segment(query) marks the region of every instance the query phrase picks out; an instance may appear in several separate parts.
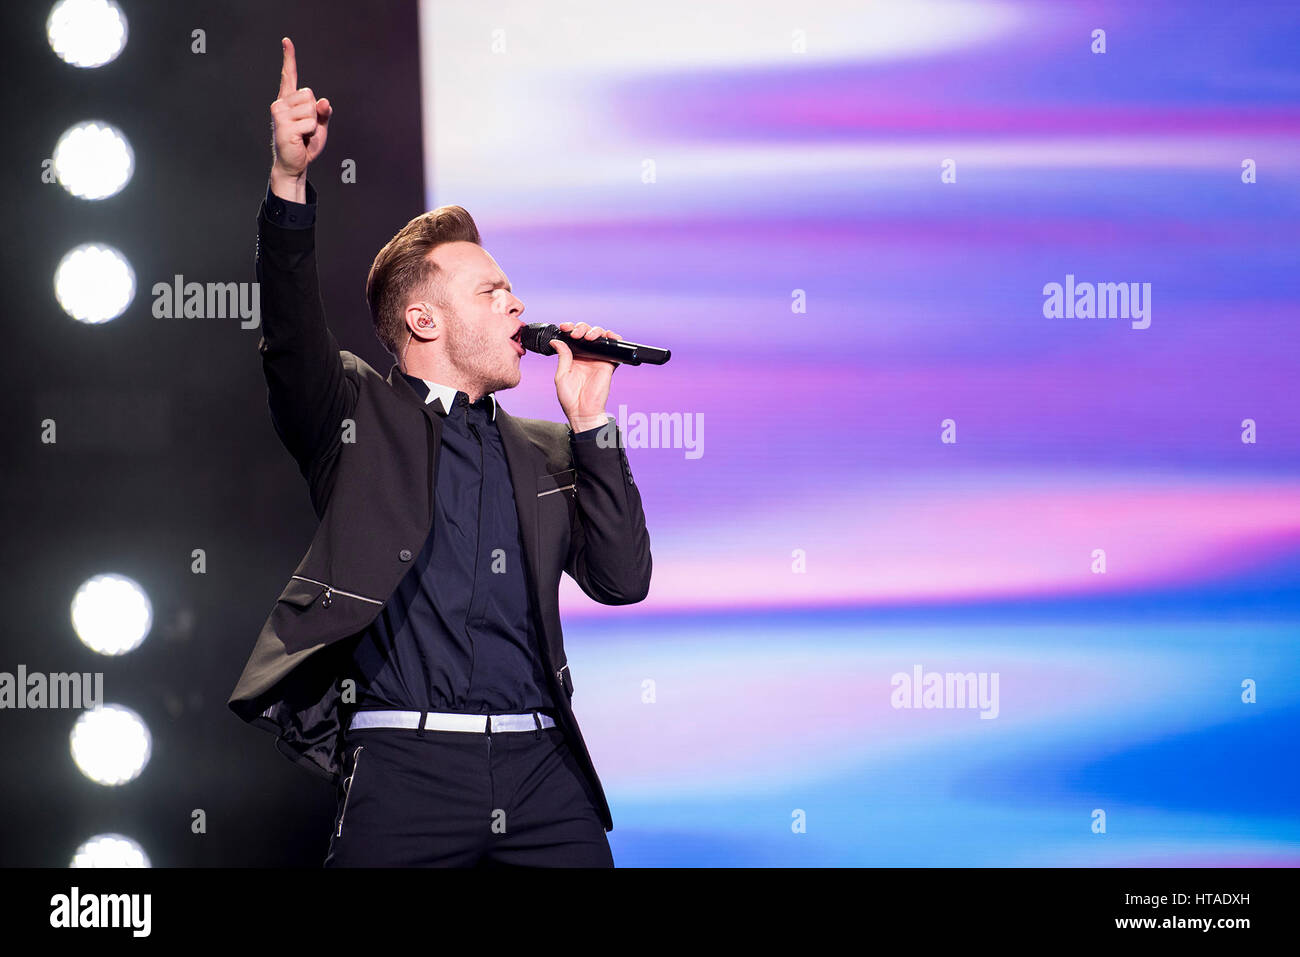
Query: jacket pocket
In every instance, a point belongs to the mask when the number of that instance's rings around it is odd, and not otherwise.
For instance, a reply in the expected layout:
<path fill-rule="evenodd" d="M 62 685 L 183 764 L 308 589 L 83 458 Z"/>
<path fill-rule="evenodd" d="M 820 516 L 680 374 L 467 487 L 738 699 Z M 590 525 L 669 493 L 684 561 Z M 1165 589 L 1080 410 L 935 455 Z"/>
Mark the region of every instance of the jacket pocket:
<path fill-rule="evenodd" d="M 573 528 L 577 512 L 576 495 L 576 470 L 571 468 L 552 473 L 539 474 L 536 479 L 536 537 L 539 542 L 543 573 L 548 575 L 551 568 L 556 567 L 561 570 L 570 549 Z"/>
<path fill-rule="evenodd" d="M 319 599 L 323 607 L 331 606 L 338 595 L 348 599 L 382 606 L 383 602 L 378 599 L 361 595 L 334 587 L 329 583 L 294 574 L 278 600 L 302 608 L 309 607 Z"/>
<path fill-rule="evenodd" d="M 344 798 L 336 831 L 336 837 L 341 837 L 345 817 L 352 790 L 355 782 L 361 754 L 364 749 L 364 744 L 355 749 L 351 774 L 344 780 Z"/>
<path fill-rule="evenodd" d="M 576 469 L 567 469 L 559 472 L 543 474 L 537 477 L 537 498 L 558 494 L 566 494 L 566 497 L 573 495 L 576 490 Z"/>

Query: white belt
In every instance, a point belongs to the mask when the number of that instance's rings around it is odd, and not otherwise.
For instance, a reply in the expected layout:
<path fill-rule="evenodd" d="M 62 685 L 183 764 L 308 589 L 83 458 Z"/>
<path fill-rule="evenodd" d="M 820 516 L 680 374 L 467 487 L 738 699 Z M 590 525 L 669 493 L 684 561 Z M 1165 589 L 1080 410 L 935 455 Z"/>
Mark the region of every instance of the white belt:
<path fill-rule="evenodd" d="M 433 712 L 369 710 L 354 712 L 348 729 L 391 728 L 420 730 L 423 718 L 423 730 L 434 730 L 470 732 L 527 731 L 553 727 L 557 724 L 553 718 L 540 712 L 521 714 L 481 715 Z"/>

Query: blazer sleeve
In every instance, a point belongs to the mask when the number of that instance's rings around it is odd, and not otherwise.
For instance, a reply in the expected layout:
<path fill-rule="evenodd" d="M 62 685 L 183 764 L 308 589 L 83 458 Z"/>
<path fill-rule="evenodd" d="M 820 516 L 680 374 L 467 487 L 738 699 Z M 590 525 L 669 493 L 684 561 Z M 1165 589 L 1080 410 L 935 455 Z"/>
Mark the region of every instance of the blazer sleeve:
<path fill-rule="evenodd" d="M 589 597 L 604 604 L 631 604 L 643 600 L 648 594 L 652 571 L 650 544 L 641 498 L 633 479 L 616 421 L 610 416 L 601 439 L 587 437 L 575 438 L 570 430 L 570 444 L 576 475 L 576 507 L 566 571 Z M 617 435 L 617 445 L 610 441 Z"/>
<path fill-rule="evenodd" d="M 259 285 L 262 329 L 259 349 L 268 389 L 268 403 L 275 430 L 308 481 L 317 515 L 323 514 L 341 447 L 342 423 L 356 408 L 358 389 L 354 376 L 348 375 L 335 337 L 327 326 L 319 285 L 314 241 L 316 225 L 295 229 L 277 225 L 268 218 L 265 199 L 259 209 L 256 270 Z M 308 203 L 315 203 L 315 188 L 307 183 Z"/>

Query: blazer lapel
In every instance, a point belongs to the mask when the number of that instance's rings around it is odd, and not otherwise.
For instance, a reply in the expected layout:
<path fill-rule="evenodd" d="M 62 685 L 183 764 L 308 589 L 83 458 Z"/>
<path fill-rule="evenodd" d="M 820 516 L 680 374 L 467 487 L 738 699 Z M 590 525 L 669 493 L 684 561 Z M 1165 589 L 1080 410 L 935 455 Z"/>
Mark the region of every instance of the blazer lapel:
<path fill-rule="evenodd" d="M 540 558 L 538 535 L 538 506 L 536 495 L 538 476 L 545 471 L 545 459 L 528 438 L 519 424 L 498 405 L 496 411 L 496 421 L 506 455 L 512 481 L 520 529 L 535 584 L 539 580 Z"/>
<path fill-rule="evenodd" d="M 387 382 L 404 399 L 421 408 L 428 423 L 429 432 L 428 465 L 428 473 L 430 477 L 428 485 L 428 514 L 432 521 L 432 509 L 435 490 L 434 480 L 441 443 L 443 427 L 442 417 L 425 401 L 426 396 L 420 395 L 402 375 L 398 367 L 395 363 L 391 368 Z"/>

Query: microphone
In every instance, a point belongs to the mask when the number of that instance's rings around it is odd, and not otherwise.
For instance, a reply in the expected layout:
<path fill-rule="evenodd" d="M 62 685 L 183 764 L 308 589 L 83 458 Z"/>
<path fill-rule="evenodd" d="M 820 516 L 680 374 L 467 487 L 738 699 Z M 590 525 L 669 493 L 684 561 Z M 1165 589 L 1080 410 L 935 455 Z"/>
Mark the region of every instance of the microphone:
<path fill-rule="evenodd" d="M 553 355 L 557 353 L 551 341 L 558 339 L 564 341 L 576 356 L 584 355 L 628 365 L 639 365 L 643 363 L 661 365 L 667 362 L 671 355 L 670 350 L 603 337 L 590 340 L 573 337 L 553 324 L 533 323 L 525 326 L 521 333 L 521 343 L 526 350 L 543 355 Z"/>

